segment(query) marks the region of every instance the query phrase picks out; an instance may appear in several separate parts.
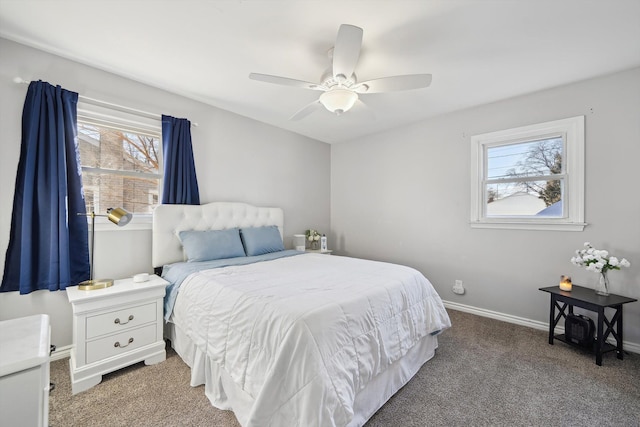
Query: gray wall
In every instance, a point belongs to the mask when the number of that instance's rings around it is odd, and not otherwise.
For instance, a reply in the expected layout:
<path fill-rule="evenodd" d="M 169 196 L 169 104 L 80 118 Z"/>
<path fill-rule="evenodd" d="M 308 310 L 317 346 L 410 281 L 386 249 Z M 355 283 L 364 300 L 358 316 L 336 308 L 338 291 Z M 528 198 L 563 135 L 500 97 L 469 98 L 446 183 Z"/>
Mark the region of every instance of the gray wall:
<path fill-rule="evenodd" d="M 27 86 L 13 83 L 14 76 L 29 80 L 43 80 L 90 97 L 146 111 L 188 118 L 200 125 L 191 129 L 202 204 L 213 201 L 239 201 L 261 206 L 283 207 L 285 216 L 285 246 L 292 247 L 291 236 L 310 228 L 329 231 L 330 175 L 330 145 L 295 134 L 179 96 L 0 38 L 0 130 L 0 266 L 0 271 L 4 270 L 4 259 L 9 237 L 14 186 L 20 147 L 21 118 Z M 151 271 L 151 230 L 128 227 L 96 232 L 96 275 L 102 277 L 123 278 L 142 271 Z M 50 314 L 52 325 L 52 342 L 61 347 L 72 344 L 71 309 L 64 292 L 38 291 L 28 295 L 20 295 L 16 292 L 0 294 L 0 320 L 41 313 Z M 97 255 L 111 252 L 109 260 Z"/>
<path fill-rule="evenodd" d="M 610 272 L 612 292 L 640 299 L 640 205 L 638 167 L 640 156 L 640 68 L 458 112 L 385 133 L 331 146 L 331 235 L 339 254 L 405 263 L 422 271 L 432 282 L 444 300 L 485 310 L 540 322 L 548 322 L 549 296 L 537 288 L 557 285 L 561 274 L 570 275 L 575 283 L 593 288 L 599 276 L 572 265 L 569 260 L 585 241 L 631 261 L 631 268 Z M 470 135 L 570 117 L 586 115 L 586 229 L 582 232 L 571 232 L 471 229 L 469 225 L 470 209 Z M 625 341 L 640 345 L 640 301 L 625 306 Z M 455 278 L 463 280 L 468 293 L 461 296 L 452 293 Z"/>

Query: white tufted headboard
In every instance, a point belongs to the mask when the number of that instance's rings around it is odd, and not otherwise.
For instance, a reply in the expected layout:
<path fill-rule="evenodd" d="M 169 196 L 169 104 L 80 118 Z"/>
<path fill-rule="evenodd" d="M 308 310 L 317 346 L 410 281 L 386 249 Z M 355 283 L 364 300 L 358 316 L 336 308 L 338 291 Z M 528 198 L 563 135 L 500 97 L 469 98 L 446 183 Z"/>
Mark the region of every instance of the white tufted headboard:
<path fill-rule="evenodd" d="M 223 202 L 216 202 L 203 205 L 159 205 L 153 212 L 152 259 L 153 267 L 160 267 L 175 262 L 185 261 L 182 245 L 178 237 L 178 232 L 186 230 L 218 230 L 231 228 L 254 227 L 273 225 L 277 226 L 282 237 L 284 220 L 282 208 L 274 208 L 256 207 L 245 203 Z"/>

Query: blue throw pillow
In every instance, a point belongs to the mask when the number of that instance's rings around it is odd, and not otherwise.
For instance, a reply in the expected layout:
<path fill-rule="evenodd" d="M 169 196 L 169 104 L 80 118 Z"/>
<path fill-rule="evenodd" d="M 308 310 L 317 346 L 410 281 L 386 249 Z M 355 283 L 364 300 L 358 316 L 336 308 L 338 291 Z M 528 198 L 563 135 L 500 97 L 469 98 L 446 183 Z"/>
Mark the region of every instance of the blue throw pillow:
<path fill-rule="evenodd" d="M 242 228 L 240 231 L 242 241 L 246 255 L 251 256 L 259 255 L 272 252 L 283 251 L 284 249 L 283 241 L 277 226 L 263 226 L 265 227 Z"/>
<path fill-rule="evenodd" d="M 238 228 L 233 228 L 224 230 L 190 231 L 183 231 L 179 232 L 179 237 L 186 252 L 187 256 L 189 262 L 214 260 L 245 256 L 244 249 L 240 237 Z"/>

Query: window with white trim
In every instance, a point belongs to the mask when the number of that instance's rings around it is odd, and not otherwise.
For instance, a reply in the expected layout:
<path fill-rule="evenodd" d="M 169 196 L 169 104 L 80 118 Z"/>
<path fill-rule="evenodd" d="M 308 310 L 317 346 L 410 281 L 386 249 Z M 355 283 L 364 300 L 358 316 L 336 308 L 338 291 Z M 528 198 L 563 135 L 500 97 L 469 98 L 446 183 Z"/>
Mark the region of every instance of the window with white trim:
<path fill-rule="evenodd" d="M 135 214 L 151 214 L 153 209 L 157 204 L 162 179 L 161 134 L 161 123 L 159 119 L 143 117 L 113 108 L 81 102 L 78 105 L 78 143 L 82 170 L 83 184 L 87 212 L 106 213 L 108 208 L 121 207 Z"/>
<path fill-rule="evenodd" d="M 571 118 L 471 136 L 471 226 L 478 228 L 500 228 L 581 231 L 584 227 L 584 169 L 584 115 Z"/>

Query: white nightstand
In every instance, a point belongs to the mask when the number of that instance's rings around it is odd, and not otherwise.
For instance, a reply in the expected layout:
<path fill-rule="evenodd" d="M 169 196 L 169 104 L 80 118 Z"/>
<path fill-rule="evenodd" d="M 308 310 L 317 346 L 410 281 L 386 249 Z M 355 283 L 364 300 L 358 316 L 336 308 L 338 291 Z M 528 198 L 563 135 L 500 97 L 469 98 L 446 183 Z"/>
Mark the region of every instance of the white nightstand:
<path fill-rule="evenodd" d="M 0 322 L 0 410 L 1 418 L 0 425 L 13 426 L 36 426 L 48 427 L 49 394 L 50 388 L 49 380 L 50 372 L 49 360 L 50 346 L 50 327 L 48 315 L 34 315 Z"/>
<path fill-rule="evenodd" d="M 163 334 L 163 299 L 168 281 L 151 274 L 148 282 L 135 283 L 132 278 L 115 281 L 112 287 L 95 290 L 80 290 L 76 287 L 68 287 L 66 291 L 73 310 L 73 347 L 70 360 L 70 370 L 73 395 L 101 383 L 102 375 L 144 360 L 146 365 L 158 363 L 165 360 L 166 356 Z"/>
<path fill-rule="evenodd" d="M 334 251 L 330 250 L 312 249 L 306 249 L 305 252 L 314 253 L 325 254 L 329 255 Z"/>

